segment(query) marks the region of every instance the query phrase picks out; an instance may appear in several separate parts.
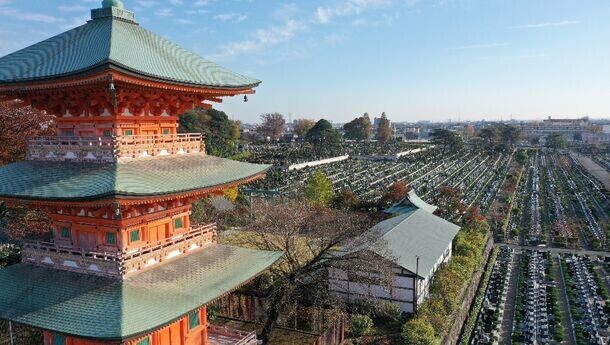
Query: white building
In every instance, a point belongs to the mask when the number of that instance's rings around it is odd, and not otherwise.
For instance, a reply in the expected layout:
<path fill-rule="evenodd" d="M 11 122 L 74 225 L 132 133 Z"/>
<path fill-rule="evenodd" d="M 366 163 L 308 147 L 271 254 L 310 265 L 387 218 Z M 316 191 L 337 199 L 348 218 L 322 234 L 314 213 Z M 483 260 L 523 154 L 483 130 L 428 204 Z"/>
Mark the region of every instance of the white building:
<path fill-rule="evenodd" d="M 331 270 L 329 278 L 330 282 L 329 286 L 331 293 L 340 298 L 346 298 L 350 303 L 362 299 L 373 298 L 392 302 L 398 304 L 402 312 L 414 313 L 428 295 L 429 287 L 434 274 L 452 256 L 452 242 L 460 227 L 432 214 L 437 207 L 425 203 L 412 192 L 406 199 L 390 208 L 387 212 L 396 215 L 378 224 L 370 230 L 377 240 L 370 243 L 364 250 L 370 250 L 391 265 L 393 274 L 393 282 L 391 288 L 351 281 L 345 272 L 337 270 Z"/>

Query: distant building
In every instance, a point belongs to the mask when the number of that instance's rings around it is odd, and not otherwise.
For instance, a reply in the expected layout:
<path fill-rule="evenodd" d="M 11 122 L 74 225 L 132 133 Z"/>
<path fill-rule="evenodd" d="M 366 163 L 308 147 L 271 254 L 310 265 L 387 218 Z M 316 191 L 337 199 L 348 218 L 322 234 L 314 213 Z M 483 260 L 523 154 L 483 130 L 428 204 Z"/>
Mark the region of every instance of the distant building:
<path fill-rule="evenodd" d="M 432 278 L 441 266 L 451 258 L 452 252 L 452 242 L 460 227 L 432 214 L 437 208 L 422 201 L 413 191 L 404 200 L 396 204 L 385 212 L 395 216 L 376 225 L 366 236 L 370 235 L 377 240 L 363 248 L 352 248 L 343 250 L 349 253 L 358 250 L 370 250 L 379 256 L 379 260 L 387 260 L 391 266 L 394 277 L 391 288 L 353 281 L 345 272 L 338 270 L 332 270 L 329 277 L 331 293 L 340 298 L 344 298 L 351 302 L 372 298 L 396 303 L 402 312 L 413 314 L 429 294 L 429 288 Z"/>
<path fill-rule="evenodd" d="M 542 143 L 548 135 L 556 133 L 562 134 L 568 142 L 577 141 L 582 141 L 584 133 L 590 132 L 592 126 L 588 117 L 586 117 L 575 119 L 554 119 L 549 117 L 541 122 L 535 121 L 527 122 L 522 125 L 522 130 L 525 135 L 530 138 L 540 138 Z"/>

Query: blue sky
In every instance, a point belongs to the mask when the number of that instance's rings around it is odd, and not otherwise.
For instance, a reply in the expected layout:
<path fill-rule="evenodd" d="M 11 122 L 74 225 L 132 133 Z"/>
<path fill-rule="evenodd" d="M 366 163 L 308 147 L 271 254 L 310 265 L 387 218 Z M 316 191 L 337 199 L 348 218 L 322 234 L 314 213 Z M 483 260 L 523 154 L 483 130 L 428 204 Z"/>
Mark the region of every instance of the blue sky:
<path fill-rule="evenodd" d="M 261 113 L 278 111 L 293 118 L 327 118 L 340 123 L 367 112 L 376 117 L 384 110 L 393 121 L 530 118 L 590 116 L 597 118 L 610 118 L 610 0 L 236 0 L 124 0 L 127 9 L 134 10 L 141 25 L 215 62 L 264 81 L 247 104 L 235 98 L 216 107 L 245 122 L 255 122 Z M 84 23 L 89 18 L 89 9 L 99 6 L 102 0 L 0 0 L 0 55 L 4 55 Z"/>

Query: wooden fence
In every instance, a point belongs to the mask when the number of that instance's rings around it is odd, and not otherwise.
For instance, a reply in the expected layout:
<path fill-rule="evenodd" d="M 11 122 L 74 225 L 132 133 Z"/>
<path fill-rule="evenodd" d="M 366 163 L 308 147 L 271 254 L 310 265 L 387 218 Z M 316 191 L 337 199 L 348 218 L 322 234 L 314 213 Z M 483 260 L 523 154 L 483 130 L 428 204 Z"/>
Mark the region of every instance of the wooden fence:
<path fill-rule="evenodd" d="M 317 340 L 310 345 L 340 345 L 345 341 L 347 330 L 347 320 L 344 314 L 329 310 L 325 310 L 296 306 L 282 316 L 279 321 L 279 326 L 289 330 L 317 336 Z M 219 316 L 260 324 L 265 321 L 267 305 L 269 301 L 263 298 L 235 293 L 226 296 L 214 302 L 214 307 L 217 308 Z"/>

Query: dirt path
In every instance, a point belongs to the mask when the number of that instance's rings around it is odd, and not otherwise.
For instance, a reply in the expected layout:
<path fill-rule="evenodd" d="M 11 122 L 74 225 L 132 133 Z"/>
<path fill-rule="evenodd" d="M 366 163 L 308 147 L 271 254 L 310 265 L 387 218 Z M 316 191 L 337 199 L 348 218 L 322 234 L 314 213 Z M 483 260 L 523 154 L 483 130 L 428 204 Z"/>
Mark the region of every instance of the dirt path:
<path fill-rule="evenodd" d="M 601 182 L 605 185 L 606 190 L 610 191 L 610 173 L 605 169 L 596 163 L 590 158 L 577 153 L 571 152 L 572 157 L 578 159 L 585 169 L 594 176 Z"/>

